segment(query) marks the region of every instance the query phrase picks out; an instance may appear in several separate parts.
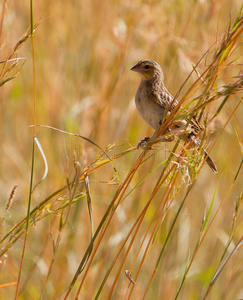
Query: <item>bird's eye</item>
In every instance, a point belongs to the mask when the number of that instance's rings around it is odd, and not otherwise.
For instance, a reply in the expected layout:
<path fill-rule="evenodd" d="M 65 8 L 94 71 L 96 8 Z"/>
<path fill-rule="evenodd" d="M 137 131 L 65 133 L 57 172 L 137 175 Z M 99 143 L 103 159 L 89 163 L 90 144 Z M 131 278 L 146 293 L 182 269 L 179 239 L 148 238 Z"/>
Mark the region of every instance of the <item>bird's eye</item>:
<path fill-rule="evenodd" d="M 151 67 L 149 65 L 145 65 L 144 68 L 145 69 L 149 69 Z"/>

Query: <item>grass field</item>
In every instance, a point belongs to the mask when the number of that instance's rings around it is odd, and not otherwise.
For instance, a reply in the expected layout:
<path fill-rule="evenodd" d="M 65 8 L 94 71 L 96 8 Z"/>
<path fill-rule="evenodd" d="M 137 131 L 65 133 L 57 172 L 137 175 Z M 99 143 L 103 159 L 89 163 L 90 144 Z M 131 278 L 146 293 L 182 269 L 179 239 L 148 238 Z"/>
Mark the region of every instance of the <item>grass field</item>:
<path fill-rule="evenodd" d="M 35 1 L 31 11 L 29 2 L 3 0 L 0 4 L 0 62 L 0 196 L 1 220 L 0 241 L 1 248 L 0 299 L 116 299 L 205 299 L 222 300 L 243 299 L 243 253 L 242 249 L 243 235 L 242 191 L 243 117 L 242 91 L 243 85 L 243 15 L 241 9 L 242 1 L 235 0 L 167 1 L 86 1 Z M 156 60 L 164 70 L 166 87 L 180 102 L 182 109 L 169 117 L 169 124 L 182 117 L 186 106 L 188 117 L 196 116 L 204 127 L 202 148 L 194 151 L 175 138 L 174 142 L 157 142 L 158 134 L 151 143 L 152 150 L 135 148 L 142 138 L 155 134 L 140 117 L 134 105 L 134 98 L 139 82 L 138 76 L 129 69 L 142 59 Z M 209 150 L 219 172 L 215 175 L 203 161 L 203 147 Z M 165 138 L 167 125 L 163 124 L 160 133 Z M 47 170 L 39 146 L 42 150 L 48 166 Z M 41 146 L 32 140 L 36 137 Z"/>

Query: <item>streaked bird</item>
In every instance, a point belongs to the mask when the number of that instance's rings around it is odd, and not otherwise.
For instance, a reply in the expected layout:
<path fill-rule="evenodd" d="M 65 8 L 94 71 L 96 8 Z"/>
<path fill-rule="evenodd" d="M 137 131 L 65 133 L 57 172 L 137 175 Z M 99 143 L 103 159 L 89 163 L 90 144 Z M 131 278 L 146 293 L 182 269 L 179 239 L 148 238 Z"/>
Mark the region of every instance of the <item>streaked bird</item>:
<path fill-rule="evenodd" d="M 141 81 L 135 96 L 135 103 L 138 111 L 141 116 L 153 129 L 158 130 L 161 125 L 166 114 L 170 113 L 175 107 L 178 103 L 165 87 L 164 82 L 164 75 L 162 70 L 159 64 L 154 61 L 148 60 L 140 61 L 135 65 L 130 69 L 136 72 L 141 75 Z M 194 146 L 199 147 L 201 143 L 200 139 L 197 137 L 198 133 L 203 129 L 194 117 L 193 117 L 187 127 L 188 120 L 187 119 L 179 121 L 177 125 L 179 127 L 188 129 L 182 139 L 187 142 L 193 141 Z M 206 161 L 214 173 L 217 173 L 217 168 L 215 164 L 208 154 L 205 149 L 204 154 L 206 158 Z"/>

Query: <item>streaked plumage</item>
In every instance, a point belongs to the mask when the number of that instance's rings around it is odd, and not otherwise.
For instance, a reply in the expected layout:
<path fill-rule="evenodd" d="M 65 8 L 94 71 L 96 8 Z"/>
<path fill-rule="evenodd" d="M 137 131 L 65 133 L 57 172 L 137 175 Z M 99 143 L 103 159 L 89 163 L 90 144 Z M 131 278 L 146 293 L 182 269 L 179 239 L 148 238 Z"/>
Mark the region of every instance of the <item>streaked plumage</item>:
<path fill-rule="evenodd" d="M 175 107 L 178 103 L 168 91 L 164 84 L 164 75 L 162 70 L 159 64 L 153 61 L 149 60 L 145 60 L 137 63 L 131 70 L 137 72 L 141 75 L 141 81 L 135 97 L 135 103 L 138 111 L 142 118 L 155 130 L 159 129 L 165 113 L 170 113 Z M 195 118 L 191 118 L 189 126 L 190 131 L 184 138 L 185 141 L 193 140 L 195 144 L 199 146 L 201 142 L 199 138 L 195 139 L 198 133 L 202 128 Z M 208 156 L 206 160 L 213 172 L 217 173 L 217 169 L 216 166 L 210 157 Z M 184 120 L 179 122 L 179 126 L 184 127 L 186 126 L 188 120 Z M 205 156 L 209 155 L 205 150 Z"/>

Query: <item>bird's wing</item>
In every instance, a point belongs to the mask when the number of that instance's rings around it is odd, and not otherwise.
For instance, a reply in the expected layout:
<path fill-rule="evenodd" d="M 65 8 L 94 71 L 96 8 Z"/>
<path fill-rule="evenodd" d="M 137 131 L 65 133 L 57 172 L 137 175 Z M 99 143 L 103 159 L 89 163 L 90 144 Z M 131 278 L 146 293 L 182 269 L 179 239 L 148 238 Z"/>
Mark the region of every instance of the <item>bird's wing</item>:
<path fill-rule="evenodd" d="M 178 106 L 178 101 L 176 100 L 174 100 L 174 98 L 168 91 L 165 87 L 164 87 L 162 91 L 160 96 L 166 104 L 166 107 L 168 104 L 169 108 L 169 111 L 173 110 L 176 106 L 177 104 Z M 197 133 L 202 130 L 202 127 L 197 120 L 193 117 L 190 121 L 190 124 L 189 124 L 192 129 L 196 131 L 194 132 Z M 188 121 L 188 119 L 185 120 Z"/>
<path fill-rule="evenodd" d="M 190 121 L 190 125 L 195 131 L 197 133 L 202 130 L 202 127 L 197 120 L 193 117 Z"/>
<path fill-rule="evenodd" d="M 176 100 L 174 100 L 174 98 L 169 92 L 164 85 L 154 85 L 152 89 L 154 98 L 152 97 L 155 102 L 169 111 L 172 111 L 178 103 L 178 101 Z"/>
<path fill-rule="evenodd" d="M 163 87 L 159 87 L 159 89 L 154 89 L 154 95 L 153 99 L 161 106 L 168 110 L 168 112 L 172 111 L 178 104 L 178 100 L 174 100 L 174 98 L 169 92 L 164 85 Z M 193 117 L 190 121 L 189 126 L 193 130 L 195 135 L 200 131 L 202 130 L 202 127 L 197 120 Z M 185 119 L 184 122 L 184 126 L 187 124 L 188 120 L 189 119 Z"/>
<path fill-rule="evenodd" d="M 166 88 L 164 88 L 160 93 L 160 101 L 165 104 L 165 105 L 168 110 L 168 111 L 172 111 L 176 106 L 178 103 L 178 101 L 173 99 L 175 98 L 170 94 Z"/>

